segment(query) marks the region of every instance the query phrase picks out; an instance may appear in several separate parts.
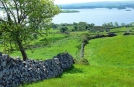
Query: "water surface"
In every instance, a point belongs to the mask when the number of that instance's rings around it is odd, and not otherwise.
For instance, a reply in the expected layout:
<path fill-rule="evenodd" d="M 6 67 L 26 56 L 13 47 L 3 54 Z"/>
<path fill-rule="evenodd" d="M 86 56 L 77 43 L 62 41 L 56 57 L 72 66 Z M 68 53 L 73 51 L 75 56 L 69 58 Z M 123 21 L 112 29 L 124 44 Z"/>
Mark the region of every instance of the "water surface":
<path fill-rule="evenodd" d="M 61 13 L 57 15 L 53 18 L 53 22 L 58 24 L 63 23 L 70 23 L 84 21 L 82 22 L 93 23 L 96 25 L 102 25 L 104 23 L 114 22 L 118 22 L 119 24 L 124 23 L 128 24 L 129 23 L 134 22 L 134 9 L 130 8 L 122 9 L 120 10 L 115 8 L 113 9 L 101 8 L 98 8 L 94 9 L 70 9 L 73 10 L 77 10 L 81 12 L 77 13 Z M 127 10 L 132 10 L 130 11 L 125 11 Z"/>

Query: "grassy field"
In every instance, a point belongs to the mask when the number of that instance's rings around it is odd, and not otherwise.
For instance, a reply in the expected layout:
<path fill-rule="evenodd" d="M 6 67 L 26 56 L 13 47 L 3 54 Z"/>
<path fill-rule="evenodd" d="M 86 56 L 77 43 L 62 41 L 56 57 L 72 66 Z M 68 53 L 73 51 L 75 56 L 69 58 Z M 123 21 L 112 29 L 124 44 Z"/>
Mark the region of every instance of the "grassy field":
<path fill-rule="evenodd" d="M 122 36 L 124 33 L 125 32 L 129 30 L 132 31 L 134 31 L 134 27 L 127 27 L 129 28 L 123 27 L 118 27 L 120 28 L 115 28 L 110 30 L 110 32 L 115 32 L 117 34 Z"/>
<path fill-rule="evenodd" d="M 134 53 L 133 55 L 134 49 L 134 36 L 123 36 L 119 35 L 119 36 L 107 38 L 102 38 L 91 40 L 90 40 L 88 45 L 86 45 L 85 50 L 85 57 L 90 63 L 90 65 L 89 66 L 77 64 L 74 64 L 74 68 L 71 69 L 66 71 L 60 76 L 56 78 L 54 78 L 48 79 L 43 81 L 30 84 L 26 84 L 22 87 L 133 87 L 134 85 L 134 57 L 133 59 Z M 51 43 L 51 47 L 46 47 L 44 50 L 46 54 L 43 55 L 46 57 L 46 55 L 51 53 L 51 56 L 61 52 L 67 51 L 75 58 L 79 58 L 78 55 L 79 55 L 80 37 L 79 37 L 73 36 L 75 37 L 70 37 L 59 40 L 52 44 Z M 38 49 L 39 52 L 35 52 L 34 55 L 37 55 L 43 52 L 43 47 L 42 49 Z M 83 33 L 77 32 L 79 33 L 73 32 L 72 35 L 79 35 Z M 60 46 L 58 45 L 60 42 Z"/>
<path fill-rule="evenodd" d="M 116 36 L 118 37 L 105 38 L 97 39 L 89 41 L 89 43 L 85 48 L 85 57 L 89 59 L 89 61 L 93 63 L 95 65 L 100 66 L 119 67 L 123 67 L 134 68 L 134 58 L 133 60 L 134 53 L 133 55 L 134 50 L 133 47 L 134 49 L 134 44 L 133 39 L 134 41 L 134 36 Z"/>
<path fill-rule="evenodd" d="M 134 41 L 134 36 L 118 36 L 120 37 L 105 38 L 97 39 L 89 41 L 89 43 L 85 48 L 85 58 L 89 60 L 90 64 L 90 66 L 81 65 L 75 64 L 73 69 L 72 69 L 69 71 L 65 71 L 61 77 L 55 78 L 50 79 L 35 83 L 26 85 L 23 86 L 26 87 L 133 87 L 134 83 L 134 62 L 133 55 L 134 49 L 133 51 L 134 44 L 133 39 Z"/>
<path fill-rule="evenodd" d="M 89 61 L 90 65 L 89 66 L 78 64 L 74 64 L 74 67 L 70 69 L 65 71 L 62 75 L 55 78 L 53 78 L 45 80 L 39 82 L 35 82 L 30 84 L 25 84 L 19 87 L 133 87 L 134 85 L 134 57 L 133 59 L 134 53 L 134 36 L 128 35 L 130 36 L 125 36 L 121 35 L 125 30 L 125 28 L 117 28 L 110 31 L 114 32 L 118 32 L 116 33 L 120 35 L 114 37 L 110 37 L 95 39 L 89 41 L 89 44 L 86 45 L 85 50 L 85 58 Z M 59 53 L 63 52 L 67 52 L 71 54 L 74 58 L 79 59 L 79 54 L 81 43 L 81 35 L 84 33 L 88 33 L 86 32 L 72 32 L 68 35 L 56 33 L 58 31 L 56 30 L 47 37 L 48 41 L 50 41 L 49 44 L 43 47 L 36 48 L 32 50 L 27 50 L 28 57 L 31 59 L 40 59 L 44 60 L 48 58 L 51 58 Z M 12 56 L 21 56 L 19 51 L 13 52 L 15 53 L 9 54 Z M 45 41 L 41 40 L 42 38 L 36 43 L 33 44 L 36 44 L 45 43 Z M 122 31 L 120 32 L 117 31 Z"/>
<path fill-rule="evenodd" d="M 62 34 L 56 34 L 53 38 L 52 36 L 54 35 L 50 35 L 49 38 L 50 43 L 49 41 L 48 45 L 37 48 L 30 50 L 26 50 L 27 53 L 29 58 L 32 59 L 40 59 L 44 60 L 50 58 L 51 58 L 59 53 L 65 52 L 69 52 L 71 55 L 75 57 L 77 52 L 80 50 L 78 48 L 80 44 L 80 38 L 78 37 L 73 36 L 71 37 L 66 37 L 66 35 Z M 17 51 L 10 54 L 12 56 L 17 56 L 17 55 L 21 57 L 21 55 L 19 51 Z M 39 41 L 41 42 L 36 42 L 39 43 L 43 43 L 43 41 Z M 44 43 L 46 43 L 45 40 Z"/>
<path fill-rule="evenodd" d="M 134 81 L 133 83 L 134 78 L 133 74 L 134 70 L 129 69 L 117 68 L 105 67 L 92 65 L 88 66 L 78 65 L 74 65 L 75 68 L 67 72 L 64 72 L 62 76 L 58 78 L 54 78 L 50 79 L 35 83 L 23 86 L 26 87 L 133 87 L 134 83 Z"/>

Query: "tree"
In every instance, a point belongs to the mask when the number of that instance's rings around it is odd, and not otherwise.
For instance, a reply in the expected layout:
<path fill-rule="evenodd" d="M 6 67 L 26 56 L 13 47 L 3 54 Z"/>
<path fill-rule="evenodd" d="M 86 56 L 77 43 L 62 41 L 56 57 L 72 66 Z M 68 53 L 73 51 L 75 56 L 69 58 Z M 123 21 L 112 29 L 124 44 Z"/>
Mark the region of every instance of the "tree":
<path fill-rule="evenodd" d="M 94 23 L 91 23 L 91 24 L 92 29 L 95 25 Z"/>
<path fill-rule="evenodd" d="M 132 25 L 130 26 L 134 26 L 134 22 L 130 23 Z"/>
<path fill-rule="evenodd" d="M 78 26 L 76 25 L 74 25 L 74 30 L 77 31 L 78 30 Z"/>
<path fill-rule="evenodd" d="M 73 22 L 73 25 L 77 25 L 79 23 Z"/>
<path fill-rule="evenodd" d="M 43 33 L 44 30 L 45 34 L 48 29 L 51 22 L 52 18 L 55 15 L 59 13 L 59 9 L 58 6 L 54 5 L 53 1 L 51 0 L 0 0 L 1 6 L 2 4 L 3 10 L 1 11 L 5 12 L 2 14 L 5 16 L 1 16 L 0 21 L 0 32 L 2 32 L 1 38 L 2 36 L 4 46 L 6 47 L 10 47 L 9 43 L 15 45 L 11 45 L 13 46 L 18 49 L 19 49 L 22 55 L 24 61 L 25 60 L 27 59 L 27 55 L 25 51 L 25 46 L 28 45 L 31 40 L 31 36 L 34 32 L 35 33 L 39 35 Z"/>
<path fill-rule="evenodd" d="M 112 22 L 109 23 L 104 23 L 102 26 L 102 27 L 107 28 L 115 27 L 114 26 Z"/>
<path fill-rule="evenodd" d="M 78 25 L 78 29 L 81 31 L 86 30 L 87 23 L 85 22 L 79 22 Z"/>
<path fill-rule="evenodd" d="M 116 21 L 114 24 L 115 27 L 119 27 L 119 25 Z"/>
<path fill-rule="evenodd" d="M 68 30 L 67 26 L 61 26 L 60 28 L 60 32 L 64 33 Z"/>
<path fill-rule="evenodd" d="M 105 23 L 103 24 L 102 25 L 103 28 L 107 28 L 107 24 Z"/>
<path fill-rule="evenodd" d="M 125 23 L 121 23 L 122 28 L 123 27 L 127 25 Z"/>
<path fill-rule="evenodd" d="M 113 27 L 113 23 L 111 22 L 110 21 L 110 26 Z"/>
<path fill-rule="evenodd" d="M 51 27 L 54 29 L 58 28 L 58 24 L 51 23 Z"/>
<path fill-rule="evenodd" d="M 102 24 L 102 27 L 107 31 L 105 32 L 110 32 L 110 27 L 111 21 L 110 23 L 106 23 Z"/>

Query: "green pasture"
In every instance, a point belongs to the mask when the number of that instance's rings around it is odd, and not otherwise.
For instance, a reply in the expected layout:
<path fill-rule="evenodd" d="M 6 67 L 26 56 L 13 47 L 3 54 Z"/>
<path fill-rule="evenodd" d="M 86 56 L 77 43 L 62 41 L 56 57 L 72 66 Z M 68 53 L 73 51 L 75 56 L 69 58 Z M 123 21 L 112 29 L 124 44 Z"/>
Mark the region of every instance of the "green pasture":
<path fill-rule="evenodd" d="M 130 68 L 134 68 L 134 57 L 133 59 L 134 53 L 133 54 L 134 50 L 134 36 L 115 36 L 117 37 L 104 38 L 96 39 L 89 41 L 89 43 L 85 48 L 85 58 L 87 58 L 90 62 L 91 63 L 98 66 L 115 67 L 121 67 L 126 68 L 124 67 Z"/>
<path fill-rule="evenodd" d="M 133 79 L 134 81 L 134 76 L 133 74 L 134 70 L 130 69 L 117 68 L 105 67 L 92 65 L 88 66 L 80 65 L 74 65 L 74 68 L 71 70 L 63 73 L 63 75 L 61 77 L 55 78 L 50 79 L 39 82 L 34 83 L 30 84 L 24 85 L 24 87 L 133 87 L 134 84 Z"/>
<path fill-rule="evenodd" d="M 133 59 L 134 53 L 133 55 L 134 49 L 134 36 L 125 36 L 122 35 L 114 37 L 109 37 L 96 39 L 90 40 L 88 45 L 86 45 L 85 50 L 85 58 L 89 61 L 90 65 L 89 66 L 77 64 L 74 64 L 74 67 L 71 69 L 64 72 L 61 76 L 54 78 L 48 79 L 43 81 L 22 85 L 25 87 L 133 87 L 134 83 L 134 57 Z M 65 48 L 74 58 L 78 58 L 80 57 L 76 57 L 79 55 L 80 37 L 75 38 L 78 34 L 79 36 L 83 33 L 77 32 L 79 33 L 75 32 L 71 35 L 77 35 L 74 37 L 70 37 L 65 39 L 59 40 L 52 44 L 51 43 L 51 47 L 46 47 L 46 51 L 47 50 L 51 49 L 51 51 L 48 51 L 48 53 L 53 53 L 57 54 L 55 52 L 51 52 L 52 50 L 58 49 L 58 52 L 65 51 Z M 57 45 L 61 40 L 60 47 L 56 47 L 60 45 Z"/>
<path fill-rule="evenodd" d="M 134 27 L 126 27 L 128 28 L 124 27 L 120 27 L 118 28 L 110 29 L 110 32 L 115 32 L 117 34 L 122 36 L 124 33 L 124 32 L 131 31 L 132 34 L 134 31 Z"/>
<path fill-rule="evenodd" d="M 62 75 L 55 77 L 57 78 L 52 78 L 37 82 L 26 84 L 21 85 L 20 87 L 133 87 L 134 85 L 134 36 L 132 35 L 127 36 L 123 36 L 122 33 L 126 31 L 126 27 L 122 28 L 111 29 L 111 32 L 115 32 L 119 34 L 118 36 L 113 37 L 109 37 L 94 39 L 89 41 L 89 44 L 86 45 L 84 54 L 85 54 L 84 58 L 88 60 L 90 64 L 89 66 L 78 64 L 74 64 L 74 67 L 65 71 Z M 79 59 L 80 48 L 81 44 L 81 38 L 82 34 L 86 33 L 90 33 L 88 31 L 76 32 L 70 32 L 70 34 L 62 34 L 57 30 L 51 30 L 51 31 L 48 36 L 44 37 L 39 37 L 39 39 L 35 42 L 33 41 L 32 45 L 34 46 L 46 43 L 48 43 L 47 44 L 31 50 L 30 49 L 26 50 L 27 54 L 30 59 L 35 59 L 44 60 L 48 58 L 51 58 L 59 53 L 63 52 L 67 52 L 72 55 L 75 59 Z M 12 56 L 18 56 L 22 57 L 19 51 L 13 51 L 15 52 L 9 54 Z M 48 42 L 44 39 L 45 38 L 46 38 Z"/>
<path fill-rule="evenodd" d="M 40 59 L 44 60 L 48 58 L 51 58 L 56 55 L 63 52 L 67 52 L 71 54 L 71 55 L 75 57 L 75 55 L 76 57 L 79 51 L 80 42 L 80 38 L 79 37 L 71 36 L 73 37 L 68 37 L 61 39 L 60 39 L 56 41 L 54 40 L 60 37 L 55 38 L 57 37 L 51 38 L 52 36 L 48 39 L 52 40 L 51 43 L 47 44 L 46 46 L 42 46 L 31 50 L 26 50 L 27 53 L 29 58 L 32 59 Z M 10 54 L 12 56 L 20 56 L 21 58 L 21 55 L 19 51 L 17 51 Z M 61 35 L 60 35 L 61 37 L 63 36 Z"/>

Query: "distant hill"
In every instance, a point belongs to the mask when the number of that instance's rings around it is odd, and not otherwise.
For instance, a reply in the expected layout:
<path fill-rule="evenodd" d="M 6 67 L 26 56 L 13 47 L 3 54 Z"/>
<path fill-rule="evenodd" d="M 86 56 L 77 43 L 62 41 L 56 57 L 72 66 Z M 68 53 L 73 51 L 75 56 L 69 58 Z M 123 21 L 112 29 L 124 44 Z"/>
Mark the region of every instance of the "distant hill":
<path fill-rule="evenodd" d="M 112 2 L 106 1 L 108 2 L 104 1 L 106 2 L 94 2 L 80 3 L 70 4 L 58 5 L 63 9 L 79 9 L 92 8 L 112 8 L 125 9 L 127 7 L 134 8 L 134 1 L 125 1 L 121 2 L 121 1 Z"/>

